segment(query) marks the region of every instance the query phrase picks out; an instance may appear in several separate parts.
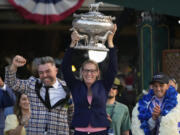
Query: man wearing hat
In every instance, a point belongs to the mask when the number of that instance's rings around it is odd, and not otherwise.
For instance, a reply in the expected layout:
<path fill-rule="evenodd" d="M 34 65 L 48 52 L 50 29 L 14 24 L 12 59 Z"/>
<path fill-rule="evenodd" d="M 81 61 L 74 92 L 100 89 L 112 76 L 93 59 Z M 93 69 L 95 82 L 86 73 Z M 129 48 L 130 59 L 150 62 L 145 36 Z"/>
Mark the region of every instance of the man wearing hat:
<path fill-rule="evenodd" d="M 109 119 L 111 123 L 110 122 L 110 127 L 108 133 L 108 135 L 129 135 L 130 125 L 130 120 L 128 108 L 127 106 L 123 104 L 116 101 L 115 102 L 116 94 L 117 96 L 119 89 L 118 91 L 120 84 L 120 80 L 116 78 L 115 77 L 114 83 L 109 93 L 107 102 L 106 109 Z"/>
<path fill-rule="evenodd" d="M 180 111 L 180 107 L 179 103 L 180 101 L 180 97 L 174 87 L 170 86 L 169 83 L 169 78 L 166 74 L 162 73 L 159 73 L 154 75 L 151 82 L 152 86 L 153 89 L 150 89 L 147 95 L 144 95 L 142 99 L 140 99 L 136 106 L 133 110 L 132 117 L 132 127 L 131 127 L 133 135 L 162 135 L 179 135 L 180 131 L 180 115 L 179 117 Z"/>

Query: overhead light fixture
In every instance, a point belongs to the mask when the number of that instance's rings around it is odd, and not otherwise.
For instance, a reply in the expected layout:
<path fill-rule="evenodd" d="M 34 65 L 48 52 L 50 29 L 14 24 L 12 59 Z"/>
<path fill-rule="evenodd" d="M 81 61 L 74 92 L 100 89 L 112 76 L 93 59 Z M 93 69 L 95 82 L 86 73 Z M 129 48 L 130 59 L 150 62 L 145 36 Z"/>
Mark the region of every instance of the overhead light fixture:
<path fill-rule="evenodd" d="M 94 60 L 95 62 L 99 63 L 105 60 L 105 59 L 107 55 L 107 51 L 103 51 L 89 50 L 88 52 L 89 58 L 90 60 Z M 107 48 L 102 44 L 99 43 L 95 45 L 99 46 L 97 47 Z"/>
<path fill-rule="evenodd" d="M 178 20 L 178 24 L 180 24 L 180 20 Z"/>

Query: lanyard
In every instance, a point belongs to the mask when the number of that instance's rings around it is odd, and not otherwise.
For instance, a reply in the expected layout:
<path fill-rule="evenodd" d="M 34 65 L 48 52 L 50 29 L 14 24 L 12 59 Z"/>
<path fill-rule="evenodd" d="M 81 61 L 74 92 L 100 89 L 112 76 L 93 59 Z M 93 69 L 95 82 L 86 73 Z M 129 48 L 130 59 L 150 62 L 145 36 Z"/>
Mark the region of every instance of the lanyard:
<path fill-rule="evenodd" d="M 116 100 L 113 105 L 113 108 L 112 108 L 110 116 L 112 120 L 112 118 L 114 113 L 114 109 L 116 105 Z"/>

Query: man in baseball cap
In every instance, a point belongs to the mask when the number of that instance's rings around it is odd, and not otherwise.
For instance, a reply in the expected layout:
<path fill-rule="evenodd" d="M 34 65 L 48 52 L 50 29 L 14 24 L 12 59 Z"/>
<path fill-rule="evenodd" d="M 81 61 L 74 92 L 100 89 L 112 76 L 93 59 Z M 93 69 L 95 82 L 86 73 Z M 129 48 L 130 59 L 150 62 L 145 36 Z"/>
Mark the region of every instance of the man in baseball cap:
<path fill-rule="evenodd" d="M 132 118 L 132 127 L 131 125 L 132 134 L 137 134 L 135 133 L 144 131 L 144 134 L 149 133 L 147 134 L 156 135 L 160 135 L 158 134 L 165 135 L 172 135 L 179 134 L 179 128 L 178 124 L 180 123 L 180 117 L 175 117 L 180 115 L 179 114 L 179 105 L 180 97 L 174 87 L 170 86 L 169 82 L 169 78 L 166 74 L 162 73 L 156 73 L 152 78 L 151 85 L 152 83 L 152 89 L 149 90 L 148 94 L 143 97 L 138 103 L 134 109 L 133 111 Z M 139 123 L 136 121 L 140 121 L 141 124 L 137 124 Z M 142 127 L 142 123 L 145 124 Z M 171 126 L 166 126 L 169 125 Z"/>
<path fill-rule="evenodd" d="M 152 114 L 152 118 L 149 119 L 148 123 L 150 127 L 150 128 L 152 131 L 151 133 L 155 134 L 155 135 L 159 133 L 159 128 L 160 124 L 159 119 L 161 115 L 161 112 L 163 108 L 162 108 L 164 105 L 164 99 L 166 92 L 169 88 L 169 77 L 165 74 L 161 72 L 156 74 L 153 77 L 151 82 L 154 93 L 154 97 L 152 98 L 151 103 L 149 108 Z"/>

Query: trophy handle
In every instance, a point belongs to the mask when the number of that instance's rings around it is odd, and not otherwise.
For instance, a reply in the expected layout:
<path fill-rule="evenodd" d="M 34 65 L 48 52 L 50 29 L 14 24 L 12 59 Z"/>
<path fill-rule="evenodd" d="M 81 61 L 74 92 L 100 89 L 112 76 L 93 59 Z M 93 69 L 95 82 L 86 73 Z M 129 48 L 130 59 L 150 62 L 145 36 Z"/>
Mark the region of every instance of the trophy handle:
<path fill-rule="evenodd" d="M 104 45 L 106 41 L 109 34 L 113 34 L 112 33 L 111 31 L 107 31 L 103 36 L 96 35 L 94 39 L 95 39 L 95 41 L 96 45 L 99 41 L 101 41 L 103 45 Z"/>
<path fill-rule="evenodd" d="M 79 32 L 73 27 L 69 30 L 75 32 L 77 36 L 78 36 L 80 40 L 84 40 L 84 43 L 86 47 L 88 44 L 88 35 L 84 34 L 79 34 Z M 78 41 L 77 44 L 75 45 L 78 45 Z"/>

